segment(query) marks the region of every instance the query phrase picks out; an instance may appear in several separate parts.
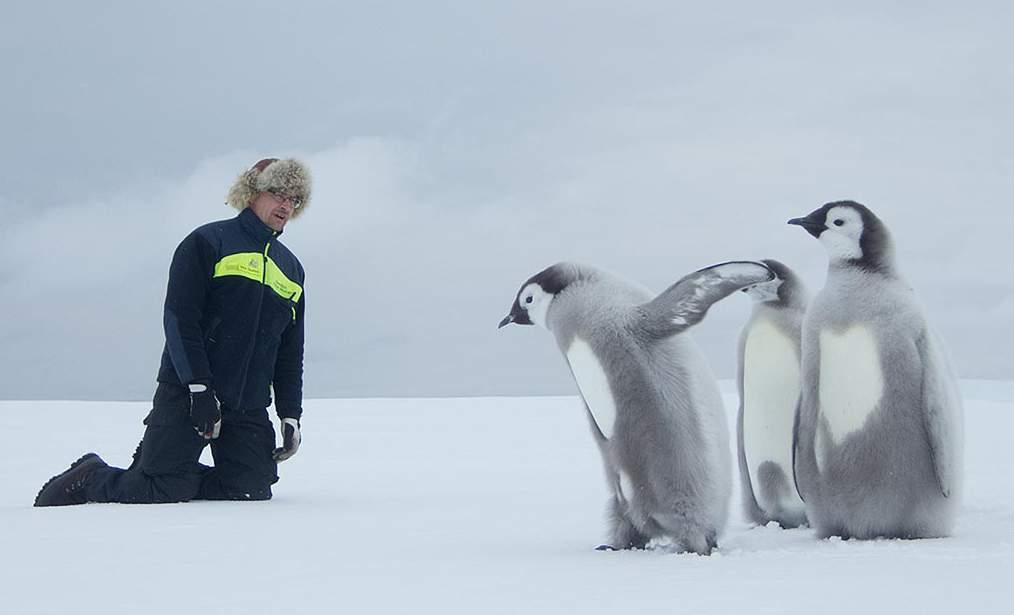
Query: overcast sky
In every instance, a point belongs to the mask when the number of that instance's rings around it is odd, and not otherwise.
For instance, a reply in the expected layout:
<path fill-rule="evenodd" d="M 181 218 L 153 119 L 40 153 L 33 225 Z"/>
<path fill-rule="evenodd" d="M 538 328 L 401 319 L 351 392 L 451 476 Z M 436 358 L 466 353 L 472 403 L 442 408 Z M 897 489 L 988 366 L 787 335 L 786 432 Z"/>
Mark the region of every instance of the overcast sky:
<path fill-rule="evenodd" d="M 6 6 L 0 25 L 1 210 L 6 222 L 0 230 L 0 398 L 150 399 L 162 346 L 161 309 L 171 252 L 192 227 L 234 214 L 223 202 L 229 184 L 248 165 L 267 155 L 301 157 L 316 175 L 313 202 L 282 236 L 307 268 L 308 328 L 306 395 L 312 397 L 573 393 L 574 387 L 549 333 L 525 326 L 496 330 L 521 282 L 553 261 L 593 263 L 658 291 L 693 269 L 727 259 L 776 257 L 798 270 L 815 292 L 823 283 L 827 257 L 818 242 L 785 221 L 833 200 L 853 198 L 871 207 L 893 229 L 902 270 L 918 292 L 964 378 L 1014 378 L 1014 277 L 1010 272 L 1014 185 L 1014 11 L 1008 3 L 824 3 L 528 2 L 177 2 L 37 2 Z M 735 339 L 751 307 L 738 295 L 717 307 L 694 333 L 720 378 L 735 375 Z"/>

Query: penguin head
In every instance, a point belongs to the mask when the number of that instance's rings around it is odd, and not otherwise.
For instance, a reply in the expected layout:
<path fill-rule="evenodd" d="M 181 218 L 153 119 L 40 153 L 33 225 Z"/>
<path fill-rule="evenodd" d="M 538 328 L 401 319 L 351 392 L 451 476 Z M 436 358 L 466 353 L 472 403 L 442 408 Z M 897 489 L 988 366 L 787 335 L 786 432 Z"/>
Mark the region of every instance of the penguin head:
<path fill-rule="evenodd" d="M 865 206 L 853 201 L 839 201 L 826 204 L 802 218 L 795 218 L 788 221 L 789 224 L 799 225 L 823 244 L 833 265 L 853 266 L 874 271 L 885 271 L 890 269 L 893 263 L 893 246 L 889 231 L 882 221 Z"/>
<path fill-rule="evenodd" d="M 576 278 L 574 267 L 564 263 L 559 263 L 545 269 L 528 279 L 521 287 L 513 303 L 510 313 L 500 321 L 498 329 L 512 323 L 523 325 L 537 325 L 548 329 L 547 316 L 551 304 L 554 298 Z"/>
<path fill-rule="evenodd" d="M 758 303 L 779 303 L 787 306 L 805 303 L 806 299 L 805 290 L 801 281 L 794 271 L 780 261 L 773 259 L 764 259 L 760 261 L 776 276 L 771 280 L 740 289 Z"/>

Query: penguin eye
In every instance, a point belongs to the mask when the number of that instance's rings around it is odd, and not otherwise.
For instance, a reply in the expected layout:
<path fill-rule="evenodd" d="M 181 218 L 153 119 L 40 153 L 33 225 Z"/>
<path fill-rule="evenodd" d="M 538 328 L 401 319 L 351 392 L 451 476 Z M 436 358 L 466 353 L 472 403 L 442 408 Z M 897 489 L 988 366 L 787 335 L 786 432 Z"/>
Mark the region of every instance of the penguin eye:
<path fill-rule="evenodd" d="M 531 304 L 533 301 L 533 296 L 527 296 L 525 299 L 525 303 L 527 304 Z"/>
<path fill-rule="evenodd" d="M 835 219 L 833 222 L 834 225 L 840 227 L 844 225 L 844 220 L 840 219 Z"/>

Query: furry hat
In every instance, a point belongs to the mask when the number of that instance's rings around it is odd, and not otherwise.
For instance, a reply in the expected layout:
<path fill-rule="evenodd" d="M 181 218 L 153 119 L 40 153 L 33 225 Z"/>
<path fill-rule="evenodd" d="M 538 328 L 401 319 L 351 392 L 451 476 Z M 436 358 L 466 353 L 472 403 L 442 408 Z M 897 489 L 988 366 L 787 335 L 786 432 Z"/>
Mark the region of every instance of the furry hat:
<path fill-rule="evenodd" d="M 237 178 L 229 191 L 226 203 L 239 210 L 245 209 L 261 192 L 272 192 L 290 197 L 301 199 L 301 205 L 292 212 L 292 218 L 300 216 L 309 204 L 311 194 L 312 180 L 309 169 L 302 163 L 294 159 L 265 158 L 259 161 Z"/>

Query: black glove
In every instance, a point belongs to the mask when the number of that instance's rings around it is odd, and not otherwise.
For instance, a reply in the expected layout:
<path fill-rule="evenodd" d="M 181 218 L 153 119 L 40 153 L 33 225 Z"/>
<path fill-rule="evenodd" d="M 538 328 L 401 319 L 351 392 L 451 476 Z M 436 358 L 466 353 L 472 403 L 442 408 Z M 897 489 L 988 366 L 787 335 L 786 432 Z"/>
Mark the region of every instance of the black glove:
<path fill-rule="evenodd" d="M 213 391 L 206 384 L 200 383 L 189 384 L 190 394 L 190 413 L 191 421 L 196 431 L 206 439 L 214 439 L 219 437 L 221 426 L 221 412 L 219 403 Z"/>
<path fill-rule="evenodd" d="M 282 443 L 282 447 L 275 449 L 273 455 L 275 461 L 284 461 L 295 455 L 299 448 L 301 441 L 300 425 L 298 419 L 292 418 L 283 418 L 281 421 Z"/>

